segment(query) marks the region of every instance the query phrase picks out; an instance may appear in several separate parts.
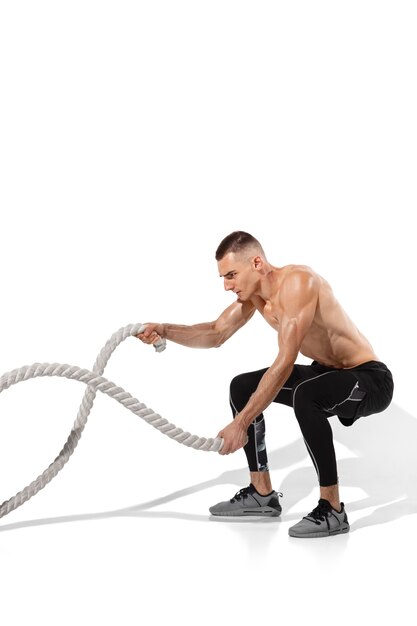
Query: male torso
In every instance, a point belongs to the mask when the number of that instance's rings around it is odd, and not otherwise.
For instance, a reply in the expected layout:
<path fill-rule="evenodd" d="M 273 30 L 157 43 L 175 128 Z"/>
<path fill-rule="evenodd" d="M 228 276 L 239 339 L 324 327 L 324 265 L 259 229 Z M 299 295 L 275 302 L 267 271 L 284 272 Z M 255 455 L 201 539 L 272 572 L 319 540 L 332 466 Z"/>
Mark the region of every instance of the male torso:
<path fill-rule="evenodd" d="M 307 266 L 301 265 L 289 265 L 274 269 L 272 280 L 273 289 L 271 299 L 267 302 L 258 296 L 252 296 L 251 302 L 269 324 L 279 333 L 281 321 L 286 303 L 292 298 L 291 289 L 287 288 L 295 272 L 307 273 L 316 283 L 318 287 L 317 305 L 312 323 L 301 345 L 300 352 L 305 356 L 313 359 L 324 365 L 339 368 L 351 368 L 368 361 L 378 359 L 370 343 L 359 331 L 334 296 L 332 289 L 327 281 Z"/>

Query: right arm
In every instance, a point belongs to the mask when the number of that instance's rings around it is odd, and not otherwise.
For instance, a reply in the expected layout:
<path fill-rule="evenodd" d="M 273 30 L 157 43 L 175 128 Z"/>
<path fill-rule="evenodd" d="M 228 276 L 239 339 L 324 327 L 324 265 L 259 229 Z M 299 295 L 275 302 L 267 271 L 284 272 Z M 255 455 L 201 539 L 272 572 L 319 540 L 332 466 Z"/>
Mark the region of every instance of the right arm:
<path fill-rule="evenodd" d="M 255 311 L 255 307 L 249 302 L 240 303 L 235 302 L 224 310 L 216 321 L 191 325 L 181 325 L 165 323 L 161 324 L 150 323 L 146 325 L 144 332 L 137 335 L 140 340 L 148 344 L 154 344 L 162 337 L 187 347 L 202 348 L 206 348 L 219 347 L 227 340 L 251 318 Z"/>

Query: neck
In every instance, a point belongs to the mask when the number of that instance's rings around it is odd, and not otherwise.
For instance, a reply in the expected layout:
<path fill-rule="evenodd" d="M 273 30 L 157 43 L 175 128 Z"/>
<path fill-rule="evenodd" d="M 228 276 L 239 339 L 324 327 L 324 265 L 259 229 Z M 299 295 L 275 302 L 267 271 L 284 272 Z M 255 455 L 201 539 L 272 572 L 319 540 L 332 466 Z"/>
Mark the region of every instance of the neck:
<path fill-rule="evenodd" d="M 260 277 L 258 288 L 254 294 L 261 298 L 267 303 L 270 301 L 275 294 L 277 290 L 277 285 L 279 282 L 279 278 L 281 273 L 280 269 L 273 266 L 268 263 L 265 266 Z"/>

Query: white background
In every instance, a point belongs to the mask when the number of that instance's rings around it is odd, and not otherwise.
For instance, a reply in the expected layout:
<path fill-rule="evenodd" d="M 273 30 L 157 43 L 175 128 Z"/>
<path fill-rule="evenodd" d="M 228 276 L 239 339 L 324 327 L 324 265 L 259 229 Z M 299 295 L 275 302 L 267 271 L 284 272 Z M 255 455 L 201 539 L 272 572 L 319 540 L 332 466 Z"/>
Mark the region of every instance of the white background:
<path fill-rule="evenodd" d="M 416 239 L 412 222 L 416 204 L 416 3 L 401 1 L 303 2 L 193 1 L 0 2 L 0 132 L 1 289 L 0 372 L 38 361 L 59 361 L 91 368 L 100 348 L 114 331 L 128 323 L 154 321 L 189 323 L 213 320 L 231 301 L 217 273 L 214 252 L 221 239 L 234 229 L 248 230 L 261 241 L 272 264 L 305 263 L 327 278 L 346 310 L 395 375 L 395 397 L 390 409 L 347 430 L 333 421 L 341 486 L 352 529 L 350 535 L 320 540 L 292 540 L 287 529 L 316 504 L 318 494 L 315 475 L 290 409 L 272 406 L 266 414 L 273 486 L 284 491 L 281 521 L 216 521 L 209 518 L 208 506 L 229 497 L 248 482 L 243 451 L 227 457 L 185 449 L 157 433 L 107 397 L 98 396 L 80 445 L 64 471 L 40 494 L 0 522 L 2 623 L 9 624 L 159 623 L 180 620 L 183 624 L 263 621 L 333 619 L 341 624 L 371 620 L 385 624 L 409 615 L 412 605 L 412 578 L 405 570 L 416 547 L 416 423 L 414 354 Z M 162 356 L 131 338 L 114 355 L 104 374 L 180 427 L 202 436 L 214 436 L 229 421 L 228 384 L 234 373 L 267 366 L 276 355 L 276 336 L 258 317 L 219 350 L 197 351 L 170 344 Z M 11 388 L 0 399 L 0 501 L 6 500 L 31 481 L 55 458 L 71 429 L 84 389 L 74 381 L 42 379 Z"/>

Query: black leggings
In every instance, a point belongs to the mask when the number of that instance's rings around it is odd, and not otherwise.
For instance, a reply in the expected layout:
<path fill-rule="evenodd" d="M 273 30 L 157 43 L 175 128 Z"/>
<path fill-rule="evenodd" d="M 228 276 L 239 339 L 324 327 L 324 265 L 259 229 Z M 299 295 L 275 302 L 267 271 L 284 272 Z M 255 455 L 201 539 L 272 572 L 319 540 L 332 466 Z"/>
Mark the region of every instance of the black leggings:
<path fill-rule="evenodd" d="M 293 407 L 297 419 L 299 423 L 306 446 L 316 469 L 320 486 L 328 486 L 337 484 L 338 480 L 332 430 L 327 418 L 336 414 L 343 425 L 350 426 L 360 417 L 384 411 L 392 400 L 393 390 L 393 382 L 392 375 L 385 364 L 378 361 L 370 361 L 354 368 L 346 369 L 338 369 L 322 366 L 314 360 L 311 365 L 294 365 L 293 371 L 274 400 L 278 403 Z M 261 413 L 248 428 L 248 442 L 244 448 L 248 462 L 250 471 L 268 471 L 268 461 L 265 440 L 265 421 Z M 242 410 L 257 387 L 266 369 L 238 375 L 230 383 L 230 403 L 234 416 Z"/>

